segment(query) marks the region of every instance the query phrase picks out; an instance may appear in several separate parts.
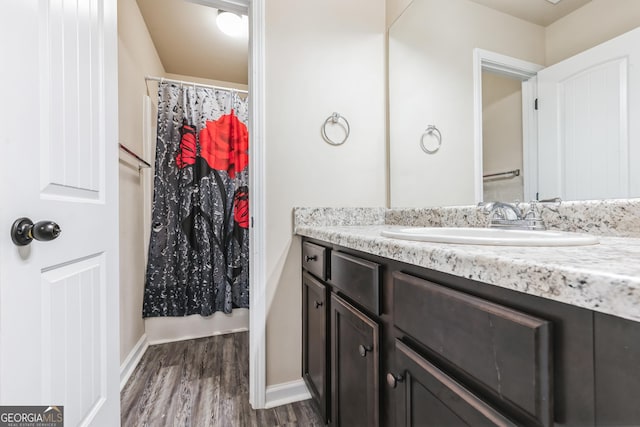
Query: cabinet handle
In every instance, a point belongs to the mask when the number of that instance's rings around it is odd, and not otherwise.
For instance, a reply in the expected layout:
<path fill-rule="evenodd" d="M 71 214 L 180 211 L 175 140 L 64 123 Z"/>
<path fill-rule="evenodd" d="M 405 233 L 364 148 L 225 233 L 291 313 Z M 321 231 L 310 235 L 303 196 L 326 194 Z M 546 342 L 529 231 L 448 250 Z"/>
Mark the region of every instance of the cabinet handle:
<path fill-rule="evenodd" d="M 315 308 L 317 309 L 323 306 L 323 302 L 321 301 L 315 301 Z"/>
<path fill-rule="evenodd" d="M 366 357 L 367 353 L 372 351 L 372 347 L 370 346 L 359 345 L 358 349 L 361 357 Z"/>
<path fill-rule="evenodd" d="M 309 255 L 305 256 L 305 260 L 306 262 L 313 261 L 317 260 L 317 255 L 311 256 L 307 256 Z"/>
<path fill-rule="evenodd" d="M 396 375 L 392 373 L 388 373 L 386 379 L 387 377 L 387 383 L 390 388 L 394 389 L 397 387 L 397 383 L 402 382 L 403 382 L 404 378 L 400 375 Z"/>

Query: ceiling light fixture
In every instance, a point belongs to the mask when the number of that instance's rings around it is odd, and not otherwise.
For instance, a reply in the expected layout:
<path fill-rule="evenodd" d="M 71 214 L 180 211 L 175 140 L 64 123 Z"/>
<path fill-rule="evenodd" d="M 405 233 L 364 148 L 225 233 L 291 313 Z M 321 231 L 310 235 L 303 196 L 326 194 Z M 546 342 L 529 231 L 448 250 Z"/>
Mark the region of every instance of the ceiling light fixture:
<path fill-rule="evenodd" d="M 549 2 L 555 5 L 556 4 L 560 2 L 562 0 L 546 0 Z"/>
<path fill-rule="evenodd" d="M 246 16 L 241 16 L 235 13 L 222 10 L 218 10 L 218 14 L 216 18 L 216 23 L 218 27 L 223 33 L 232 37 L 239 37 L 248 33 L 248 21 Z"/>

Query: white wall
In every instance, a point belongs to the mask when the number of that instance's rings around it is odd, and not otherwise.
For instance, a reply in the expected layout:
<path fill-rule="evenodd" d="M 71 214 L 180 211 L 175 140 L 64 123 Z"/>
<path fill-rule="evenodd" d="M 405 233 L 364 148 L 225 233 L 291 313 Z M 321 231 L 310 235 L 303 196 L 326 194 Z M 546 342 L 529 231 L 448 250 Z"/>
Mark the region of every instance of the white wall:
<path fill-rule="evenodd" d="M 483 174 L 503 172 L 518 169 L 523 170 L 523 161 L 522 84 L 519 80 L 484 71 L 482 75 L 483 129 Z M 523 201 L 523 174 L 517 177 L 503 177 L 499 179 L 484 180 L 483 201 Z"/>
<path fill-rule="evenodd" d="M 593 0 L 581 8 L 550 25 L 546 29 L 546 65 L 551 65 L 606 41 L 640 26 L 640 0 Z"/>
<path fill-rule="evenodd" d="M 473 84 L 472 61 L 474 48 L 481 48 L 536 63 L 544 63 L 544 28 L 465 0 L 423 0 L 413 2 L 389 30 L 390 176 L 391 207 L 459 205 L 474 203 L 473 130 Z M 442 149 L 432 156 L 423 153 L 419 145 L 421 135 L 429 124 L 436 125 L 442 133 Z"/>
<path fill-rule="evenodd" d="M 292 235 L 292 207 L 299 206 L 383 206 L 385 202 L 385 119 L 384 68 L 385 0 L 325 0 L 318 2 L 291 0 L 269 0 L 266 4 L 266 222 L 267 311 L 267 384 L 272 385 L 299 379 L 301 375 L 301 289 L 300 241 Z M 351 124 L 351 137 L 342 147 L 331 146 L 322 141 L 319 127 L 333 111 L 343 114 Z"/>
<path fill-rule="evenodd" d="M 145 246 L 144 195 L 145 197 L 143 175 L 152 173 L 147 169 L 139 175 L 137 165 L 128 155 L 121 153 L 119 180 L 120 184 L 120 357 L 121 364 L 144 333 L 144 323 L 142 317 L 142 302 L 146 259 Z M 135 0 L 118 0 L 119 75 L 119 141 L 137 153 L 143 154 L 143 101 L 148 89 L 154 101 L 157 87 L 154 83 L 145 84 L 145 74 L 164 75 L 164 70 L 148 32 Z"/>

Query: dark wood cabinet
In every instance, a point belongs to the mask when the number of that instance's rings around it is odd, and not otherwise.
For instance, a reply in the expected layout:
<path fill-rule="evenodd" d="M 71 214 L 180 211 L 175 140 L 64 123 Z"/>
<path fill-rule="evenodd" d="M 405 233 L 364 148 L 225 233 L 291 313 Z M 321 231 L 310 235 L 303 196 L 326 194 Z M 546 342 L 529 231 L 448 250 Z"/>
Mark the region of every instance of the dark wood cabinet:
<path fill-rule="evenodd" d="M 302 249 L 302 264 L 303 268 L 302 291 L 303 356 L 302 361 L 303 378 L 325 422 L 333 426 L 358 426 L 375 427 L 379 425 L 379 328 L 375 317 L 379 309 L 380 274 L 378 264 L 348 254 L 332 251 L 328 248 L 313 242 L 304 241 Z"/>
<path fill-rule="evenodd" d="M 595 342 L 596 424 L 603 426 L 640 426 L 640 323 L 600 313 L 595 313 Z"/>
<path fill-rule="evenodd" d="M 327 340 L 328 334 L 327 309 L 328 305 L 327 296 L 327 286 L 315 279 L 308 273 L 304 271 L 302 292 L 303 302 L 302 308 L 303 316 L 303 356 L 302 360 L 303 378 L 326 423 L 328 419 L 328 406 L 329 368 L 327 354 Z"/>
<path fill-rule="evenodd" d="M 445 361 L 452 371 L 462 371 L 471 377 L 468 382 L 483 390 L 483 394 L 519 413 L 518 419 L 532 426 L 549 426 L 553 424 L 551 330 L 551 322 L 520 311 L 423 279 L 399 272 L 393 272 L 393 323 L 403 334 L 416 340 L 440 360 Z"/>
<path fill-rule="evenodd" d="M 401 341 L 396 339 L 395 351 L 396 371 L 387 375 L 387 384 L 390 388 L 395 389 L 396 415 L 396 426 L 432 426 L 437 427 L 486 426 L 514 427 L 518 425 L 507 418 Z"/>
<path fill-rule="evenodd" d="M 640 324 L 570 305 L 321 242 L 313 239 L 303 239 L 303 376 L 325 419 L 331 426 L 506 426 L 541 427 L 636 426 L 640 425 L 640 407 L 636 403 L 640 390 Z"/>
<path fill-rule="evenodd" d="M 331 298 L 331 375 L 332 393 L 331 402 L 332 414 L 331 419 L 334 426 L 355 427 L 377 427 L 379 423 L 379 352 L 378 329 L 377 323 L 340 297 L 332 293 Z"/>

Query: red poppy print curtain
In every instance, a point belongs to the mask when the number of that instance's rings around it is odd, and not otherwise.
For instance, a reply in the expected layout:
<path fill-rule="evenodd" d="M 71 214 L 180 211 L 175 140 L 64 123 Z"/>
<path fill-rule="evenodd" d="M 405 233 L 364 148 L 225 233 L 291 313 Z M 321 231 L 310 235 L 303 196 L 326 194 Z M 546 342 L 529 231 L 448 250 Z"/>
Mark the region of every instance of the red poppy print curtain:
<path fill-rule="evenodd" d="M 159 87 L 158 101 L 158 120 L 152 222 L 143 307 L 143 317 L 200 315 L 207 316 L 217 311 L 228 313 L 234 308 L 249 307 L 249 248 L 248 134 L 247 130 L 248 104 L 237 92 L 196 87 L 183 87 L 163 82 Z"/>

